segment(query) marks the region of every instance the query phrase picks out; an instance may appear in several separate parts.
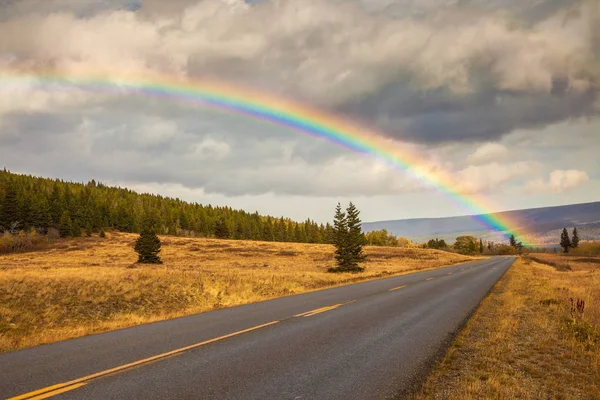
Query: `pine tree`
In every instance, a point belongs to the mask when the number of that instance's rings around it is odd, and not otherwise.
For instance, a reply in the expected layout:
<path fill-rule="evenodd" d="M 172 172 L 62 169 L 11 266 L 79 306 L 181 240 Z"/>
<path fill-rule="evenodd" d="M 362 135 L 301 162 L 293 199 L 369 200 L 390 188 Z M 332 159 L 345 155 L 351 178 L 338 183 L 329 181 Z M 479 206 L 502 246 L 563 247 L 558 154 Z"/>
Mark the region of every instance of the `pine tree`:
<path fill-rule="evenodd" d="M 337 262 L 337 267 L 328 269 L 331 272 L 359 272 L 365 270 L 357 264 L 366 258 L 362 251 L 365 239 L 361 229 L 359 212 L 351 202 L 345 213 L 343 212 L 340 204 L 338 203 L 334 216 L 333 237 L 334 244 L 336 248 L 335 253 L 335 258 Z"/>
<path fill-rule="evenodd" d="M 81 237 L 82 233 L 81 232 L 81 225 L 78 219 L 76 219 L 72 221 L 72 225 L 71 234 L 73 237 Z"/>
<path fill-rule="evenodd" d="M 560 245 L 563 249 L 563 253 L 568 253 L 571 246 L 571 242 L 566 228 L 564 228 L 562 232 L 561 237 Z"/>
<path fill-rule="evenodd" d="M 161 243 L 155 232 L 156 222 L 148 215 L 144 221 L 141 233 L 135 244 L 134 249 L 138 254 L 138 263 L 153 264 L 162 264 L 162 261 L 158 255 L 161 250 Z"/>
<path fill-rule="evenodd" d="M 216 224 L 215 225 L 215 236 L 216 238 L 225 239 L 229 238 L 230 232 L 229 234 L 229 229 L 225 220 L 221 218 L 221 219 L 217 220 Z"/>
<path fill-rule="evenodd" d="M 509 242 L 511 247 L 515 247 L 517 246 L 517 242 L 514 234 L 511 234 L 510 239 L 509 237 Z"/>
<path fill-rule="evenodd" d="M 17 195 L 14 183 L 9 180 L 6 185 L 4 195 L 1 203 L 0 204 L 0 231 L 7 230 L 11 229 L 12 224 L 18 221 L 18 208 Z"/>
<path fill-rule="evenodd" d="M 31 230 L 33 222 L 32 197 L 26 196 L 23 200 L 22 204 L 19 211 L 19 220 L 21 224 L 20 226 L 23 231 L 28 232 Z"/>
<path fill-rule="evenodd" d="M 73 227 L 72 226 L 72 221 L 68 212 L 68 211 L 65 210 L 62 214 L 62 215 L 59 222 L 59 231 L 60 237 L 64 237 L 63 238 L 71 236 Z"/>
<path fill-rule="evenodd" d="M 579 240 L 577 228 L 575 227 L 573 230 L 571 242 L 571 247 L 574 248 L 578 248 L 579 244 Z"/>
<path fill-rule="evenodd" d="M 347 243 L 350 260 L 350 264 L 349 267 L 351 271 L 361 272 L 365 269 L 361 267 L 357 264 L 361 262 L 366 258 L 363 253 L 363 246 L 365 242 L 365 238 L 362 232 L 361 223 L 359 216 L 360 212 L 351 201 L 346 211 L 348 234 Z"/>
<path fill-rule="evenodd" d="M 348 230 L 346 214 L 342 211 L 341 204 L 338 203 L 335 210 L 333 230 L 333 242 L 336 248 L 335 253 L 335 258 L 338 265 L 338 269 L 332 269 L 332 271 L 341 271 L 343 267 L 347 266 L 348 262 L 347 242 Z"/>
<path fill-rule="evenodd" d="M 484 250 L 484 247 L 482 239 L 480 237 L 479 246 L 479 250 L 480 254 L 483 254 Z"/>

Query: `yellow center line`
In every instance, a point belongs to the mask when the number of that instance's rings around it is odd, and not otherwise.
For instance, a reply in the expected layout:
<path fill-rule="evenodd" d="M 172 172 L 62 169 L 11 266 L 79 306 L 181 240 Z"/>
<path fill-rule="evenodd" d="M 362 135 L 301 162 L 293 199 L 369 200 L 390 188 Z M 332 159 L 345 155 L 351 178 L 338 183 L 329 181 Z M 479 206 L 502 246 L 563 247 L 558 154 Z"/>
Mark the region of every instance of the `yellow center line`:
<path fill-rule="evenodd" d="M 453 274 L 453 272 L 448 272 L 447 275 L 449 275 Z"/>
<path fill-rule="evenodd" d="M 403 285 L 401 286 L 400 286 L 389 289 L 389 291 L 394 291 L 400 289 L 401 289 L 407 286 L 408 285 Z"/>
<path fill-rule="evenodd" d="M 278 323 L 278 320 L 267 323 L 232 333 L 191 345 L 133 362 L 109 369 L 66 382 L 50 386 L 14 397 L 6 400 L 24 400 L 41 399 L 45 397 L 32 397 L 38 395 L 45 395 L 52 396 L 59 393 L 57 389 L 65 388 L 65 391 L 72 390 L 82 386 L 77 384 L 85 382 L 104 376 L 125 370 L 136 366 L 184 352 L 189 350 L 215 342 L 245 333 L 260 329 Z"/>
<path fill-rule="evenodd" d="M 320 308 L 312 311 L 308 313 L 303 315 L 304 317 L 308 317 L 321 313 L 335 309 L 342 305 L 343 304 L 338 304 L 330 306 Z"/>
<path fill-rule="evenodd" d="M 299 314 L 294 315 L 294 317 L 299 317 L 312 313 L 313 311 L 317 311 L 315 310 L 309 310 L 311 311 L 307 311 Z"/>
<path fill-rule="evenodd" d="M 429 281 L 435 279 L 432 277 L 428 278 L 425 280 Z"/>
<path fill-rule="evenodd" d="M 38 396 L 30 397 L 29 400 L 40 400 L 60 394 L 66 392 L 77 389 L 78 388 L 86 385 L 88 383 L 80 383 L 74 385 L 68 386 L 61 389 L 56 390 L 39 395 Z"/>

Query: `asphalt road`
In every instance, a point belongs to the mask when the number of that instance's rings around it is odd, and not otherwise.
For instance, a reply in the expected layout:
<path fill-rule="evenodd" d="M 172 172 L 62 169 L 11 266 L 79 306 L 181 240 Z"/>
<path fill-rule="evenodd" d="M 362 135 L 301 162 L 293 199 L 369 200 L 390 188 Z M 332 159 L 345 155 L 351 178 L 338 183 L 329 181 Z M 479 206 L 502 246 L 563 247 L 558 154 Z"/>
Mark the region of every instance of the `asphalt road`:
<path fill-rule="evenodd" d="M 380 399 L 401 394 L 424 377 L 435 359 L 445 348 L 449 340 L 490 289 L 512 264 L 515 259 L 499 257 L 467 264 L 334 288 L 99 334 L 0 355 L 0 398 L 37 399 L 52 397 L 59 399 Z"/>

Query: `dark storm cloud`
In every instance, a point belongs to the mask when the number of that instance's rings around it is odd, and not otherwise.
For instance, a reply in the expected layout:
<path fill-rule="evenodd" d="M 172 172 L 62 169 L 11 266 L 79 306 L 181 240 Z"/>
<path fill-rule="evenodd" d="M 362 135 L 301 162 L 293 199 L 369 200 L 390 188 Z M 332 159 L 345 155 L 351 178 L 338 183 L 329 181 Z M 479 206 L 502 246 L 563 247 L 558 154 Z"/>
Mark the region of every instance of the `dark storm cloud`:
<path fill-rule="evenodd" d="M 400 139 L 418 142 L 438 143 L 448 141 L 494 141 L 516 129 L 541 127 L 571 118 L 595 116 L 598 112 L 595 103 L 598 99 L 598 92 L 591 88 L 581 92 L 568 92 L 566 80 L 557 78 L 550 93 L 529 93 L 495 90 L 491 88 L 464 95 L 457 95 L 446 89 L 424 92 L 416 92 L 406 85 L 400 83 L 392 85 L 356 103 L 342 106 L 341 111 L 358 115 L 365 121 L 374 121 L 381 130 Z"/>

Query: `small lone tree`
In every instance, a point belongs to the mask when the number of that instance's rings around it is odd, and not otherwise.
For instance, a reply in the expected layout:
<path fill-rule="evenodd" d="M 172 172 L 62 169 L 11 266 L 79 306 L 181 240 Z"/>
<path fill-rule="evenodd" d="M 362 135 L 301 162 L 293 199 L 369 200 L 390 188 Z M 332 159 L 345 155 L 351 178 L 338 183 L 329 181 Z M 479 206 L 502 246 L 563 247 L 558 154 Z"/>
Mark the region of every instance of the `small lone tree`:
<path fill-rule="evenodd" d="M 578 248 L 579 244 L 579 240 L 577 228 L 575 227 L 573 230 L 571 242 L 571 247 L 575 249 L 576 248 Z"/>
<path fill-rule="evenodd" d="M 511 234 L 510 239 L 509 237 L 509 242 L 511 247 L 515 247 L 516 249 L 517 245 L 517 242 L 514 234 Z"/>
<path fill-rule="evenodd" d="M 140 236 L 136 241 L 134 248 L 138 255 L 138 263 L 153 264 L 162 264 L 162 261 L 158 255 L 161 250 L 161 243 L 155 232 L 155 224 L 153 223 L 153 219 L 147 216 L 143 224 L 143 227 Z"/>
<path fill-rule="evenodd" d="M 338 203 L 334 216 L 333 237 L 333 241 L 336 248 L 335 255 L 338 267 L 330 268 L 328 272 L 360 272 L 365 270 L 357 264 L 366 258 L 362 251 L 365 240 L 361 227 L 358 209 L 350 202 L 346 212 L 342 211 L 341 205 Z"/>
<path fill-rule="evenodd" d="M 563 253 L 568 253 L 571 246 L 571 242 L 566 228 L 564 228 L 561 234 L 561 238 L 560 245 L 563 249 Z"/>

